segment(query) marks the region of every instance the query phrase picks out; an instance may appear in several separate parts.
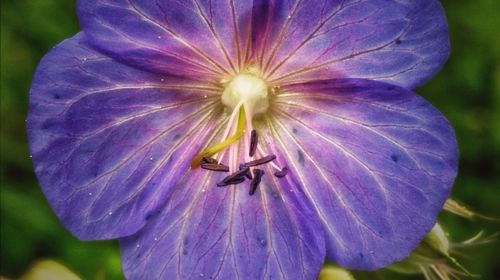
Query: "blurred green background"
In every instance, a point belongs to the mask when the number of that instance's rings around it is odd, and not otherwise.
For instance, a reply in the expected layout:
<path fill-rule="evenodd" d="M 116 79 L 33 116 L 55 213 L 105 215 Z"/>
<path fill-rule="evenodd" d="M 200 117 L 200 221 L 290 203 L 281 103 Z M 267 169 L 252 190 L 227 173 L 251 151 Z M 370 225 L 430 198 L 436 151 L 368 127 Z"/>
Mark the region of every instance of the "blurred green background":
<path fill-rule="evenodd" d="M 25 127 L 25 121 L 28 109 L 28 94 L 35 69 L 42 56 L 63 39 L 70 37 L 79 31 L 74 0 L 2 0 L 1 5 L 1 168 L 1 217 L 0 242 L 1 252 L 0 275 L 15 278 L 19 276 L 36 260 L 47 258 L 55 259 L 67 266 L 85 279 L 122 279 L 119 250 L 117 242 L 80 242 L 66 232 L 50 209 L 37 183 L 29 156 Z M 460 169 L 453 193 L 453 197 L 485 215 L 500 217 L 500 0 L 448 0 L 442 1 L 448 15 L 452 45 L 452 55 L 441 73 L 426 86 L 417 90 L 448 117 L 456 131 L 460 148 Z M 484 279 L 500 279 L 500 241 L 493 244 L 467 251 L 467 257 L 458 259 L 473 273 L 482 275 Z M 481 230 L 492 233 L 499 231 L 499 224 L 485 221 L 470 221 L 447 214 L 441 214 L 441 221 L 453 241 L 460 241 L 468 238 Z M 407 279 L 397 275 L 396 279 Z"/>

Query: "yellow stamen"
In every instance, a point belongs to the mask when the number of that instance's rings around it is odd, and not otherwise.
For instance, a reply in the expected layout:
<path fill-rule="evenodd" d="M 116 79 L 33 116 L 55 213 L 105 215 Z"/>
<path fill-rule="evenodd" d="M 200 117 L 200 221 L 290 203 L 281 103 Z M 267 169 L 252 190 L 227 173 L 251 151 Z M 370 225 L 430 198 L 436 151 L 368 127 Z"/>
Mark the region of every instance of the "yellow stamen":
<path fill-rule="evenodd" d="M 226 148 L 240 139 L 244 134 L 245 127 L 246 123 L 246 116 L 245 111 L 243 106 L 241 106 L 239 112 L 237 129 L 234 135 L 230 137 L 222 142 L 203 151 L 194 158 L 191 163 L 191 169 L 198 168 L 202 163 L 204 157 L 210 157 Z"/>

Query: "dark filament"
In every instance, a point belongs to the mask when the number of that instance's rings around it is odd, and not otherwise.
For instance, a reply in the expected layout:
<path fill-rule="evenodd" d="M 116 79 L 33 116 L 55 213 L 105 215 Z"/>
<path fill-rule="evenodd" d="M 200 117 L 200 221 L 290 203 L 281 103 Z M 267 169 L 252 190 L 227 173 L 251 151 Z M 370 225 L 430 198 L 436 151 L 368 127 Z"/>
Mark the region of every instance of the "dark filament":
<path fill-rule="evenodd" d="M 287 173 L 288 172 L 288 168 L 286 167 L 284 167 L 279 171 L 274 172 L 274 175 L 279 178 L 280 178 L 284 177 Z"/>
<path fill-rule="evenodd" d="M 260 165 L 265 164 L 274 160 L 277 157 L 274 155 L 269 155 L 262 158 L 252 161 L 243 164 L 246 166 L 251 167 Z"/>
<path fill-rule="evenodd" d="M 252 172 L 254 173 L 254 177 L 251 182 L 250 185 L 249 195 L 253 195 L 256 191 L 257 188 L 261 181 L 262 176 L 266 173 L 262 170 L 260 169 L 256 169 Z"/>
<path fill-rule="evenodd" d="M 250 145 L 249 156 L 252 157 L 255 153 L 257 148 L 258 140 L 258 136 L 255 129 L 251 131 Z"/>
<path fill-rule="evenodd" d="M 203 157 L 202 159 L 203 163 L 214 164 L 218 164 L 218 161 L 216 159 L 209 157 Z"/>
<path fill-rule="evenodd" d="M 214 171 L 225 172 L 229 172 L 229 167 L 225 165 L 221 164 L 213 163 L 204 163 L 200 166 L 204 169 Z"/>

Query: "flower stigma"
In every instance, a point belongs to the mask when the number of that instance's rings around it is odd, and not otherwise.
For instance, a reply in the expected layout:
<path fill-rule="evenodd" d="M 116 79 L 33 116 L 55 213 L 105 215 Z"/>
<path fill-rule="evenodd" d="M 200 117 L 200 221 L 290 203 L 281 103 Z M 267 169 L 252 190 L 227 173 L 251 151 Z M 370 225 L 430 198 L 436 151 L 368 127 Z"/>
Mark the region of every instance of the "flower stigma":
<path fill-rule="evenodd" d="M 192 170 L 200 166 L 205 167 L 215 167 L 213 168 L 205 168 L 211 170 L 220 169 L 224 172 L 226 168 L 218 163 L 219 162 L 210 157 L 214 155 L 228 147 L 232 144 L 238 141 L 245 133 L 246 115 L 243 107 L 239 105 L 238 110 L 239 111 L 238 124 L 236 129 L 236 133 L 222 142 L 205 150 L 199 154 L 192 160 L 191 165 Z M 235 111 L 234 110 L 229 120 L 229 123 L 225 135 L 229 132 L 229 128 L 231 128 L 231 123 L 234 122 Z"/>

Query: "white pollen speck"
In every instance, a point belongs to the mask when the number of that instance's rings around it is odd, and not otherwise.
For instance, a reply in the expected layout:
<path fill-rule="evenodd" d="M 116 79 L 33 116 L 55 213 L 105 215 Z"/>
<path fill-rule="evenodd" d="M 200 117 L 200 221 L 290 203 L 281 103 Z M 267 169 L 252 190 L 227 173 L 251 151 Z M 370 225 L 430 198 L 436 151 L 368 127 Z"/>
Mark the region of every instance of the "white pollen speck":
<path fill-rule="evenodd" d="M 292 17 L 290 15 L 286 18 L 290 19 Z"/>
<path fill-rule="evenodd" d="M 153 157 L 150 157 L 149 160 L 152 161 L 153 159 Z"/>
<path fill-rule="evenodd" d="M 159 39 L 161 39 L 161 36 L 156 37 Z"/>
<path fill-rule="evenodd" d="M 206 189 L 202 189 L 202 192 L 206 192 Z"/>
<path fill-rule="evenodd" d="M 92 196 L 92 192 L 89 192 L 88 195 L 91 196 Z"/>
<path fill-rule="evenodd" d="M 161 82 L 164 82 L 166 80 L 163 78 L 161 78 Z"/>
<path fill-rule="evenodd" d="M 156 237 L 153 239 L 156 241 L 158 241 L 158 238 Z"/>
<path fill-rule="evenodd" d="M 28 156 L 31 158 L 34 156 L 30 155 Z"/>
<path fill-rule="evenodd" d="M 86 61 L 87 59 L 88 58 L 83 58 L 83 61 Z"/>
<path fill-rule="evenodd" d="M 201 272 L 199 276 L 203 278 L 205 275 L 202 273 Z"/>
<path fill-rule="evenodd" d="M 207 98 L 207 95 L 204 95 L 203 98 Z"/>
<path fill-rule="evenodd" d="M 109 212 L 108 215 L 112 215 L 113 213 L 114 212 Z"/>
<path fill-rule="evenodd" d="M 135 246 L 138 248 L 141 246 L 138 244 Z"/>

